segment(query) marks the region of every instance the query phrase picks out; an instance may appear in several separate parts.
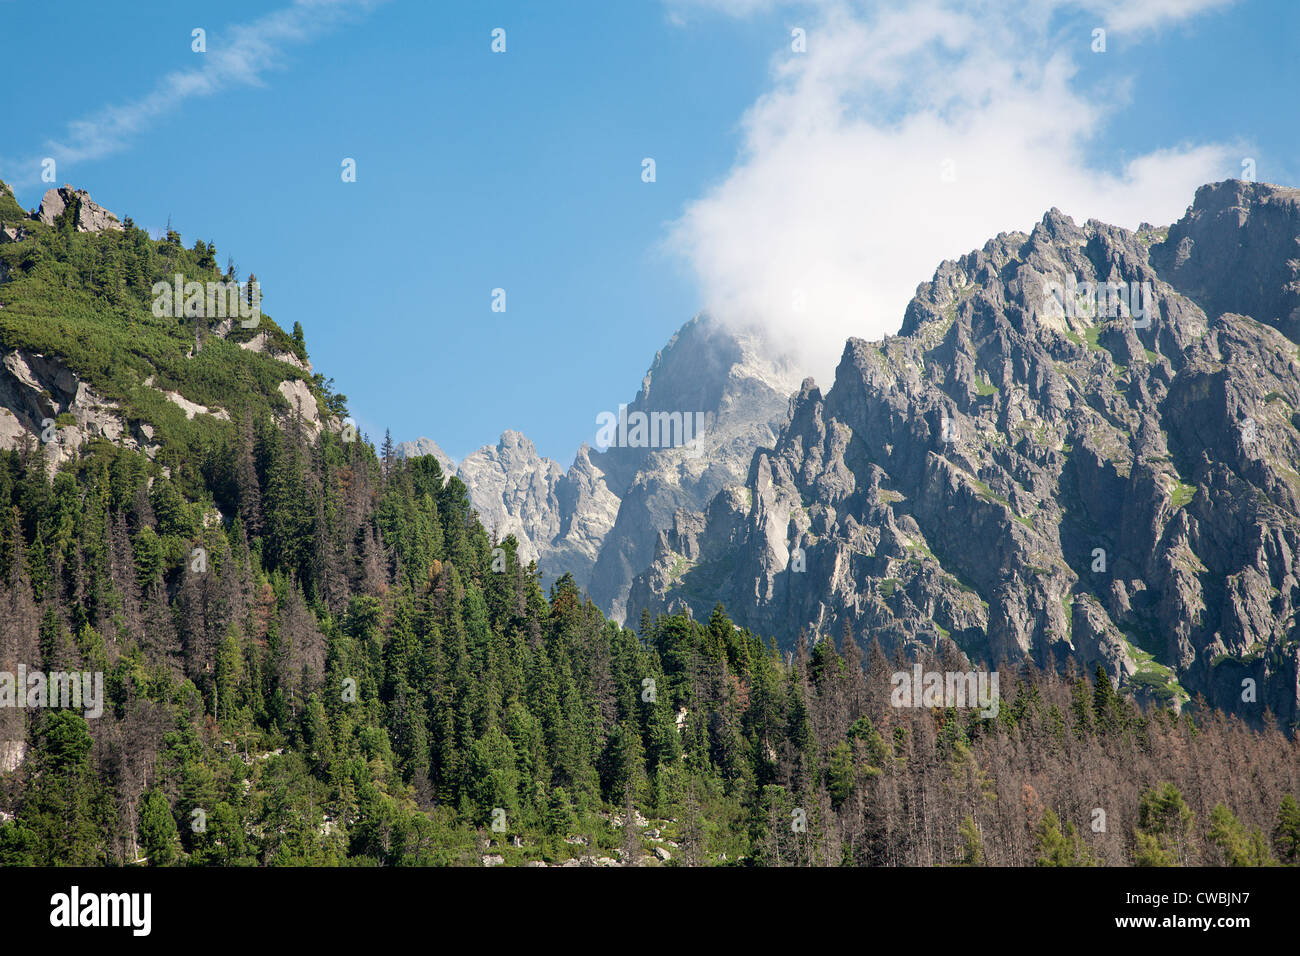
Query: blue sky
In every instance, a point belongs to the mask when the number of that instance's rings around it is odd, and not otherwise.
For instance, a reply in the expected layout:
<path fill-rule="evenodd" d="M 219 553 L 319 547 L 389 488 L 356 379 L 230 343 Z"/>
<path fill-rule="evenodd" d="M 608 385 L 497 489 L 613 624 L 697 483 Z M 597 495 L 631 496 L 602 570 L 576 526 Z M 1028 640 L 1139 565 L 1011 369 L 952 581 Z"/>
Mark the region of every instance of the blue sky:
<path fill-rule="evenodd" d="M 1170 15 L 1161 0 L 1030 0 L 1043 19 L 993 22 L 973 0 L 931 0 L 901 15 L 858 2 L 800 4 L 761 0 L 593 0 L 281 4 L 277 3 L 0 3 L 7 49 L 44 50 L 52 68 L 8 70 L 0 173 L 28 208 L 40 202 L 39 159 L 55 156 L 58 180 L 86 188 L 98 202 L 155 230 L 171 221 L 188 245 L 202 237 L 262 280 L 265 310 L 285 327 L 302 322 L 315 367 L 333 377 L 371 439 L 433 437 L 456 459 L 514 427 L 566 466 L 601 412 L 631 399 L 657 348 L 701 307 L 794 334 L 821 380 L 846 335 L 896 330 L 908 292 L 944 257 L 963 253 L 1000 229 L 1025 228 L 1050 204 L 1083 218 L 1176 218 L 1198 182 L 1240 176 L 1241 157 L 1255 158 L 1258 179 L 1297 185 L 1300 130 L 1295 120 L 1300 3 L 1194 0 L 1195 16 Z M 809 282 L 813 313 L 793 323 L 779 306 L 794 270 Z M 956 182 L 914 184 L 911 171 L 928 167 L 955 156 Z M 807 29 L 807 54 L 790 50 L 793 27 Z M 206 28 L 208 53 L 191 52 L 193 28 Z M 1090 50 L 1092 28 L 1108 29 L 1105 53 Z M 493 28 L 506 29 L 506 53 L 490 51 Z M 656 159 L 656 182 L 641 182 L 642 158 Z M 341 181 L 343 158 L 357 160 L 357 182 Z M 492 289 L 506 289 L 507 312 L 491 311 Z M 73 23 L 86 42 L 59 41 Z M 236 48 L 248 56 L 223 64 L 218 55 Z"/>

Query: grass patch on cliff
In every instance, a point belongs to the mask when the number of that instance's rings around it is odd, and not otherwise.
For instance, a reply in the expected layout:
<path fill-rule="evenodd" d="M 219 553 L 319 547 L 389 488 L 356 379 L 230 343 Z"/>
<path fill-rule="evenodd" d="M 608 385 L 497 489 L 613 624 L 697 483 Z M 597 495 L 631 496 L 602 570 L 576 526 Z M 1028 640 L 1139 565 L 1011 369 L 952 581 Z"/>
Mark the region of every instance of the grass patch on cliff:
<path fill-rule="evenodd" d="M 1181 509 L 1190 503 L 1196 495 L 1196 486 L 1187 483 L 1180 480 L 1176 480 L 1171 493 L 1171 504 L 1176 509 Z"/>
<path fill-rule="evenodd" d="M 1145 688 L 1158 700 L 1165 703 L 1170 703 L 1176 700 L 1185 703 L 1190 700 L 1190 695 L 1179 682 L 1173 669 L 1159 662 L 1154 654 L 1140 646 L 1136 635 L 1124 634 L 1125 644 L 1137 667 L 1137 672 L 1129 679 L 1132 684 Z"/>
<path fill-rule="evenodd" d="M 1102 329 L 1101 325 L 1092 325 L 1085 329 L 1083 335 L 1073 330 L 1067 331 L 1066 335 L 1068 339 L 1081 347 L 1097 351 L 1106 351 L 1103 347 L 1099 345 L 1099 339 Z"/>

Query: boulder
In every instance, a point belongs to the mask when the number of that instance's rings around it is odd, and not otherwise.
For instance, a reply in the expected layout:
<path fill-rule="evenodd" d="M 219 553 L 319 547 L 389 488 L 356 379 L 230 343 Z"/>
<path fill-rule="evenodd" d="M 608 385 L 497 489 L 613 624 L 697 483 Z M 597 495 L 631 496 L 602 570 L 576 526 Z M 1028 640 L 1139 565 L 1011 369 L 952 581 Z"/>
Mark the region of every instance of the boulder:
<path fill-rule="evenodd" d="M 57 217 L 62 214 L 69 205 L 79 202 L 80 206 L 76 224 L 77 232 L 96 233 L 106 231 L 121 231 L 125 228 L 115 215 L 94 202 L 86 191 L 77 189 L 65 184 L 64 186 L 47 190 L 35 217 L 46 225 L 53 226 Z"/>

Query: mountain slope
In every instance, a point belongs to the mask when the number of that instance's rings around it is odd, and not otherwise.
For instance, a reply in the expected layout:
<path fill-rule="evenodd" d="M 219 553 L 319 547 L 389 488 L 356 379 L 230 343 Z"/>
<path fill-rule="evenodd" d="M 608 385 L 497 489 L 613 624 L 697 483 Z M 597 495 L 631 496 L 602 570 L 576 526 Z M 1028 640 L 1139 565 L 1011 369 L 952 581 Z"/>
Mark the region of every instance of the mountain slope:
<path fill-rule="evenodd" d="M 345 398 L 331 394 L 329 382 L 312 372 L 301 338 L 286 333 L 263 311 L 250 318 L 174 314 L 171 305 L 159 309 L 158 283 L 170 286 L 176 273 L 193 282 L 223 284 L 237 280 L 233 271 L 219 272 L 216 249 L 201 240 L 186 250 L 175 232 L 157 241 L 127 219 L 124 224 L 72 186 L 48 190 L 37 214 L 23 213 L 6 184 L 0 185 L 0 449 L 29 440 L 42 449 L 52 466 L 73 459 L 84 443 L 101 438 L 155 454 L 166 446 L 163 464 L 186 470 L 202 443 L 234 435 L 233 417 L 272 412 L 285 421 L 297 415 L 310 433 L 327 426 L 339 431 Z M 211 298 L 192 311 L 205 313 Z M 181 480 L 195 482 L 189 471 Z"/>

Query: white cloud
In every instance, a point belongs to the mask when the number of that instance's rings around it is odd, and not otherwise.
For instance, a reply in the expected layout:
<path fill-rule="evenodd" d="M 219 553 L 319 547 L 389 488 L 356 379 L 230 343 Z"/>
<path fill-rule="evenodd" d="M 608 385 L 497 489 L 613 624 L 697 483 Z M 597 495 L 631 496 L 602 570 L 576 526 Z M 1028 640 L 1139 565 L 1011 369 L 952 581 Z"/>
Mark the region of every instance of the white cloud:
<path fill-rule="evenodd" d="M 290 46 L 310 41 L 354 15 L 365 12 L 386 0 L 296 0 L 289 6 L 207 37 L 207 53 L 193 55 L 199 65 L 192 69 L 173 72 L 162 77 L 150 92 L 136 99 L 108 106 L 69 122 L 63 136 L 47 141 L 41 155 L 55 158 L 61 172 L 66 165 L 99 159 L 127 148 L 136 136 L 193 98 L 210 96 L 232 87 L 262 85 L 264 73 L 282 67 L 284 51 Z M 6 164 L 18 185 L 31 185 L 39 179 L 40 157 Z"/>
<path fill-rule="evenodd" d="M 1028 13 L 1039 17 L 1060 10 L 1086 11 L 1101 18 L 1101 25 L 1118 30 L 1139 31 L 1190 18 L 1203 13 L 1235 4 L 1239 0 L 1022 0 L 1017 4 L 1022 14 Z M 814 10 L 836 6 L 842 0 L 663 0 L 670 11 L 679 16 L 694 11 L 709 11 L 736 17 L 745 17 L 779 8 Z M 988 15 L 990 10 L 1010 8 L 1011 3 L 991 4 L 986 2 L 977 5 Z M 871 0 L 861 0 L 864 5 Z"/>
<path fill-rule="evenodd" d="M 1102 16 L 1105 26 L 1116 30 L 1139 31 L 1190 18 L 1200 14 L 1232 5 L 1238 0 L 1079 0 L 1078 6 Z"/>
<path fill-rule="evenodd" d="M 924 0 L 905 9 L 824 0 L 807 23 L 807 54 L 780 54 L 773 63 L 773 87 L 746 113 L 743 151 L 724 180 L 688 206 L 668 237 L 669 248 L 684 257 L 698 278 L 706 308 L 727 322 L 762 325 L 798 349 L 820 383 L 827 384 L 848 335 L 874 338 L 896 331 L 917 284 L 929 278 L 941 260 L 962 255 L 1002 231 L 1028 230 L 1054 205 L 1079 221 L 1095 218 L 1125 226 L 1169 222 L 1181 216 L 1199 184 L 1233 175 L 1243 154 L 1241 144 L 1177 145 L 1132 159 L 1116 172 L 1097 168 L 1106 120 L 1125 94 L 1122 82 L 1100 103 L 1076 89 L 1076 54 L 1065 50 L 1056 16 L 1067 8 L 1097 13 L 1116 28 L 1145 29 L 1172 22 L 1174 16 L 1222 5 L 1222 0 L 1115 2 L 1108 0 L 1030 0 L 1014 14 L 984 0 Z M 749 12 L 764 0 L 687 0 L 689 5 Z M 1088 55 L 1088 32 L 1073 47 Z"/>

